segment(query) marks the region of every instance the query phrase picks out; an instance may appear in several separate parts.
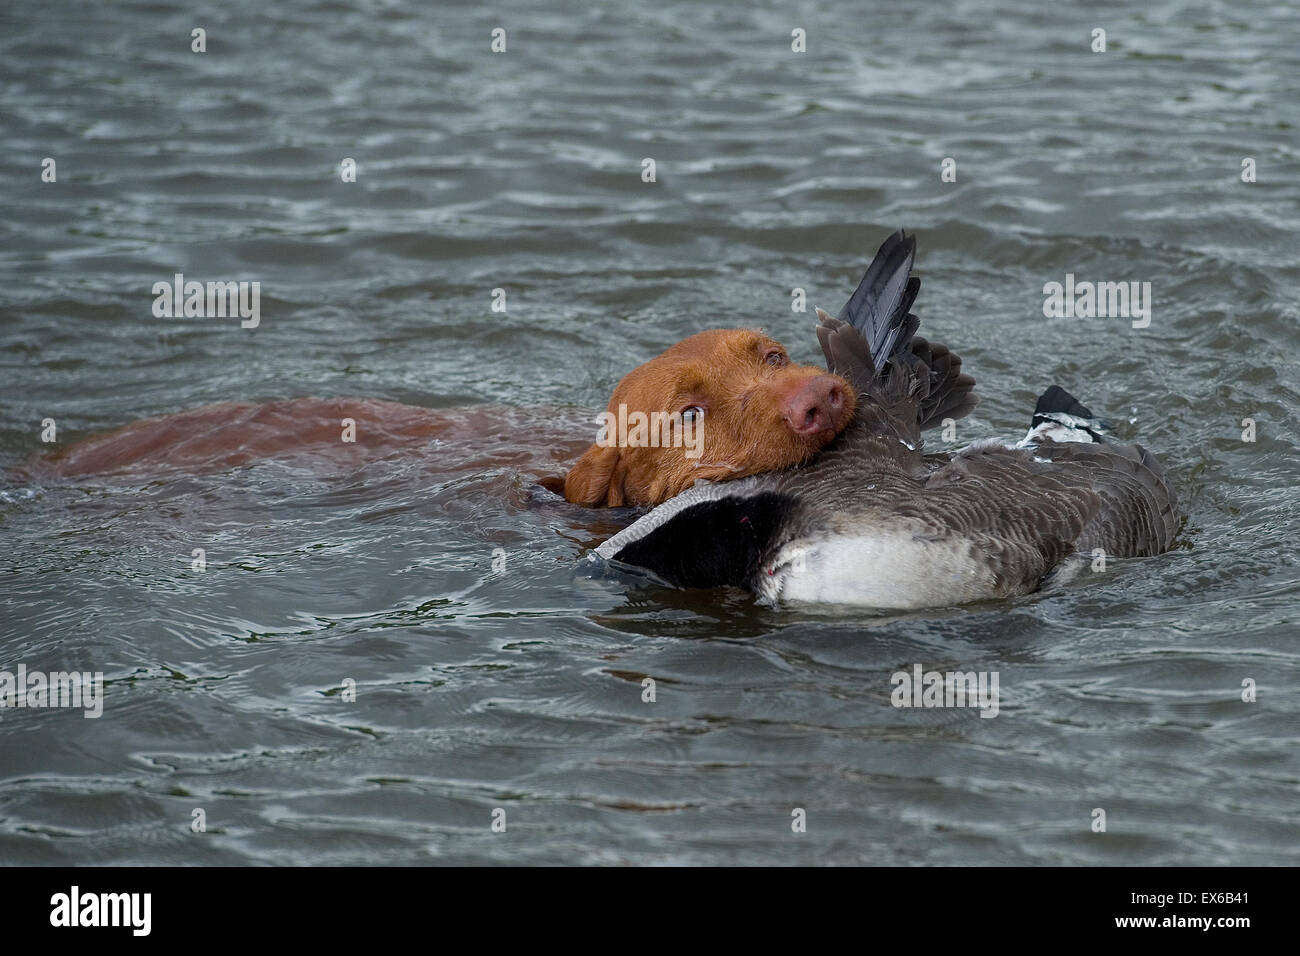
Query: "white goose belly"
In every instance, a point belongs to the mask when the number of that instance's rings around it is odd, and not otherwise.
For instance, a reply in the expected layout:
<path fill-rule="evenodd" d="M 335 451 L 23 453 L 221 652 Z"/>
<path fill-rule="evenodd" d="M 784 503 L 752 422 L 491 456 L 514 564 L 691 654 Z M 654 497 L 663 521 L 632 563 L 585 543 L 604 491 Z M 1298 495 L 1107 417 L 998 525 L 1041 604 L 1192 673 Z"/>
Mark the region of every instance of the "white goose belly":
<path fill-rule="evenodd" d="M 792 541 L 761 568 L 756 590 L 761 598 L 770 602 L 805 602 L 846 604 L 901 610 L 945 606 L 1002 596 L 996 588 L 995 575 L 969 540 L 926 538 L 906 529 L 879 529 L 856 534 Z"/>

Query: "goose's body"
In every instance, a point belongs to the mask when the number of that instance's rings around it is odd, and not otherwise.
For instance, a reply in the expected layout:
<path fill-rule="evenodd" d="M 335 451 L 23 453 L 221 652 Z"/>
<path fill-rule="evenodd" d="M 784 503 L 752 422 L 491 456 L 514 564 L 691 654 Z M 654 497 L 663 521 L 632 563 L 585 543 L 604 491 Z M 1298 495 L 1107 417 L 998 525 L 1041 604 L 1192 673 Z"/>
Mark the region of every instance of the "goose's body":
<path fill-rule="evenodd" d="M 822 313 L 818 334 L 831 369 L 859 388 L 859 414 L 841 436 L 805 466 L 729 482 L 701 483 L 655 509 L 596 550 L 601 557 L 644 569 L 679 587 L 741 586 L 769 601 L 844 603 L 895 609 L 944 606 L 1032 592 L 1072 555 L 1101 551 L 1111 557 L 1154 555 L 1169 548 L 1179 525 L 1174 491 L 1156 460 L 1139 445 L 1110 443 L 1101 437 L 1104 425 L 1065 391 L 1054 386 L 1040 398 L 1029 436 L 1016 446 L 984 441 L 939 461 L 922 453 L 921 429 L 965 414 L 974 406 L 973 379 L 961 373 L 959 357 L 914 335 L 919 321 L 908 312 L 920 282 L 910 275 L 915 242 L 898 232 L 885 243 L 839 320 Z"/>

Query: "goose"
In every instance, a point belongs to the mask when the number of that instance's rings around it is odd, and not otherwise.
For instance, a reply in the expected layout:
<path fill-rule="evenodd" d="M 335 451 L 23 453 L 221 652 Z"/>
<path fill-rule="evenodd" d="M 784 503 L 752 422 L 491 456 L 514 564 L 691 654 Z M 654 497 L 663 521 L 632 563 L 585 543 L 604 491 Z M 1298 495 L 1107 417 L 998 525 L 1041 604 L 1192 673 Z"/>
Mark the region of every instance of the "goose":
<path fill-rule="evenodd" d="M 729 481 L 700 481 L 647 513 L 594 549 L 591 561 L 638 572 L 678 588 L 741 587 L 766 604 L 844 604 L 888 610 L 935 608 L 1028 594 L 1075 573 L 1086 564 L 1078 557 L 1150 557 L 1170 549 L 1180 524 L 1176 492 L 1158 460 L 1140 445 L 1109 440 L 1107 424 L 1062 387 L 1053 385 L 1038 398 L 1027 436 L 1017 443 L 986 439 L 947 455 L 926 455 L 921 431 L 968 414 L 977 405 L 973 377 L 962 372 L 960 356 L 918 335 L 919 319 L 910 311 L 921 284 L 912 274 L 916 240 L 901 229 L 885 240 L 852 296 L 836 318 L 818 309 L 817 336 L 829 369 L 852 384 L 859 396 L 855 417 L 839 436 L 806 464 Z"/>

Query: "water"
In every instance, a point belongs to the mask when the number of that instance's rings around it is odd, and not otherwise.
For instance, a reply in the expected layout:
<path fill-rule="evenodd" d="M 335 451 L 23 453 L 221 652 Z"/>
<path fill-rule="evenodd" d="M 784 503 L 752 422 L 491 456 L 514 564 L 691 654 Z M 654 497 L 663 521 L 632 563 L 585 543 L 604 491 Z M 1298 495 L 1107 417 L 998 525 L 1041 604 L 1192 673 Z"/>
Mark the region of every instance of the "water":
<path fill-rule="evenodd" d="M 59 0 L 0 13 L 3 214 L 0 669 L 104 671 L 103 718 L 62 710 L 0 711 L 0 863 L 856 863 L 1241 864 L 1298 863 L 1297 457 L 1300 27 L 1292 4 L 1157 3 L 1077 9 L 1022 3 L 743 5 L 538 2 L 507 16 L 470 4 L 232 2 L 198 16 L 173 3 L 79 4 Z M 57 420 L 60 446 L 147 417 L 222 401 L 360 395 L 440 408 L 512 406 L 515 425 L 583 437 L 621 374 L 699 328 L 761 324 L 804 361 L 819 360 L 808 314 L 791 312 L 792 288 L 834 312 L 883 236 L 902 225 L 919 234 L 923 331 L 961 352 L 985 400 L 958 440 L 1020 433 L 1037 392 L 1058 381 L 1164 458 L 1189 516 L 1178 551 L 1119 563 L 1073 587 L 1004 603 L 884 618 L 843 610 L 768 610 L 737 594 L 671 592 L 584 571 L 580 556 L 619 526 L 618 517 L 545 503 L 529 493 L 530 475 L 557 459 L 548 438 L 509 465 L 466 471 L 472 440 L 387 459 L 310 467 L 272 460 L 214 473 L 45 479 L 31 467 L 43 418 Z M 174 275 L 262 282 L 261 323 L 152 317 L 152 284 Z M 1001 713 L 891 707 L 891 673 L 914 666 L 999 673 Z M 1077 278 L 1153 283 L 1153 319 L 1044 319 L 1042 285 Z M 507 53 L 489 53 L 491 29 L 507 28 Z M 809 53 L 790 52 L 793 28 L 807 29 Z M 193 27 L 207 29 L 207 53 L 189 52 Z M 39 182 L 45 156 L 57 160 L 57 183 Z M 1107 52 L 1090 52 L 1093 27 L 1107 29 Z M 343 157 L 357 160 L 357 182 L 339 181 Z M 657 160 L 657 183 L 641 182 L 642 158 Z M 507 289 L 507 313 L 491 312 L 492 289 Z M 1242 158 L 1256 159 L 1258 182 L 1241 182 Z M 793 809 L 807 810 L 807 833 L 791 832 Z M 1091 832 L 1094 807 L 1107 811 L 1107 833 Z M 940 181 L 943 158 L 956 160 L 957 182 Z"/>

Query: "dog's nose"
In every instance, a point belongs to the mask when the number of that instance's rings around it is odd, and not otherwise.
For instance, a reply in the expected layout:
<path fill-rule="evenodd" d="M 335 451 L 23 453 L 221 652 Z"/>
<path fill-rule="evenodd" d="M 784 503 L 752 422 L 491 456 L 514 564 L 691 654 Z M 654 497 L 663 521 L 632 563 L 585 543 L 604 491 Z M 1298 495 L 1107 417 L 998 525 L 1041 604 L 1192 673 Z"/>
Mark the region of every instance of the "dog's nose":
<path fill-rule="evenodd" d="M 824 375 L 812 379 L 797 389 L 783 404 L 782 413 L 785 420 L 796 434 L 810 436 L 837 427 L 844 405 L 844 397 L 841 384 L 834 376 Z"/>

